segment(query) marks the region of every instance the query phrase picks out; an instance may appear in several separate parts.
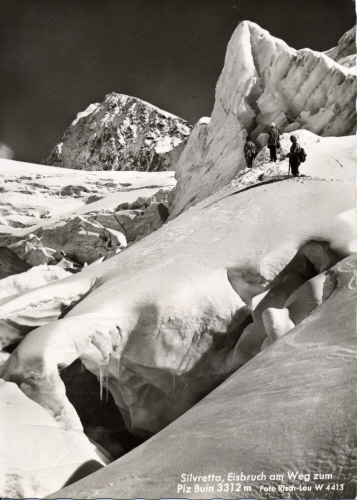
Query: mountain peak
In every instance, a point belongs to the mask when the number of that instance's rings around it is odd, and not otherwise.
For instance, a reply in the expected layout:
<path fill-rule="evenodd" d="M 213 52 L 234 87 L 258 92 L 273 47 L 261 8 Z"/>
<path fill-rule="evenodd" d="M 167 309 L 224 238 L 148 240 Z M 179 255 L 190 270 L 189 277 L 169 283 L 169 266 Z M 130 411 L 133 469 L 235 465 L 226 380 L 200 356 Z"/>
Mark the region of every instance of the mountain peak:
<path fill-rule="evenodd" d="M 83 112 L 78 113 L 76 118 L 62 136 L 59 142 L 42 163 L 60 167 L 90 170 L 138 170 L 142 171 L 173 170 L 185 145 L 192 127 L 184 120 L 136 97 L 110 92 L 101 103 L 90 104 Z"/>

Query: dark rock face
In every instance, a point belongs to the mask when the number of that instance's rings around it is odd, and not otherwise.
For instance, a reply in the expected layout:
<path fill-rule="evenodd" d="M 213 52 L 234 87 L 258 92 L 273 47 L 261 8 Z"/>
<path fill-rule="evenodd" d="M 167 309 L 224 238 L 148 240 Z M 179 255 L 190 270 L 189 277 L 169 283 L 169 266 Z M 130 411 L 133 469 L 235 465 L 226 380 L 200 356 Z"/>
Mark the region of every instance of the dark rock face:
<path fill-rule="evenodd" d="M 125 236 L 120 232 L 111 228 L 107 228 L 95 221 L 91 222 L 82 216 L 78 216 L 62 221 L 57 221 L 52 224 L 39 229 L 33 233 L 26 235 L 23 239 L 16 237 L 11 237 L 16 241 L 10 245 L 10 249 L 26 262 L 31 265 L 50 264 L 56 265 L 58 261 L 55 256 L 62 251 L 68 258 L 81 265 L 86 262 L 89 264 L 101 257 L 118 253 L 126 244 Z M 12 241 L 11 238 L 7 241 Z"/>
<path fill-rule="evenodd" d="M 115 93 L 108 94 L 103 103 L 92 104 L 83 112 L 78 114 L 76 118 L 65 132 L 56 146 L 42 162 L 47 165 L 86 170 L 128 170 L 151 171 L 173 170 L 183 150 L 192 127 L 185 121 L 179 118 L 137 98 Z"/>
<path fill-rule="evenodd" d="M 30 269 L 32 266 L 27 263 L 19 257 L 10 249 L 2 246 L 0 249 L 0 279 L 2 279 L 12 275 L 22 273 Z"/>

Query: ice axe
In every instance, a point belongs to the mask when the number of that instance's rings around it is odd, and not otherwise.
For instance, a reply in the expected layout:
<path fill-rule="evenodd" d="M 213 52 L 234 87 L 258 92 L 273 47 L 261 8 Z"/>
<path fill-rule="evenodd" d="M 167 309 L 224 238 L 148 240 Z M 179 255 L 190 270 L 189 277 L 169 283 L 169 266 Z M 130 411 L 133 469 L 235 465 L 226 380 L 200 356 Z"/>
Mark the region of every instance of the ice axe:
<path fill-rule="evenodd" d="M 289 179 L 290 177 L 290 160 L 289 162 L 288 177 Z M 289 158 L 289 154 L 290 153 L 286 154 L 285 158 Z"/>

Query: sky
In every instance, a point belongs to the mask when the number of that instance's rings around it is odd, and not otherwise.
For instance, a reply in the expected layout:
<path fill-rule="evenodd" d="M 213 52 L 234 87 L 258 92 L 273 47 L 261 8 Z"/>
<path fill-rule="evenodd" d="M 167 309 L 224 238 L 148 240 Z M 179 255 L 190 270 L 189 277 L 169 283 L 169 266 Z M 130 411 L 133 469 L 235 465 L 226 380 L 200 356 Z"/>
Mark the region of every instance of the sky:
<path fill-rule="evenodd" d="M 255 22 L 296 49 L 308 47 L 322 52 L 336 45 L 340 37 L 355 24 L 355 5 L 353 0 L 1 0 L 0 81 L 1 114 L 0 119 L 0 142 L 12 149 L 16 160 L 38 163 L 55 145 L 62 134 L 79 112 L 94 102 L 102 102 L 106 94 L 114 92 L 135 96 L 181 117 L 193 124 L 202 116 L 210 116 L 213 109 L 215 86 L 223 67 L 227 44 L 239 22 L 246 20 Z"/>

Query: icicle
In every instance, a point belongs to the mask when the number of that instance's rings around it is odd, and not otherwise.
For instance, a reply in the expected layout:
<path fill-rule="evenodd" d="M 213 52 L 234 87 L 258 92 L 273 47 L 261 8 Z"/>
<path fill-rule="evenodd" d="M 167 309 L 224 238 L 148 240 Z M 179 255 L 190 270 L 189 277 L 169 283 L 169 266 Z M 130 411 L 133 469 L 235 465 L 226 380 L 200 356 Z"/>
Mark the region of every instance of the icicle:
<path fill-rule="evenodd" d="M 102 365 L 100 365 L 99 377 L 100 387 L 100 401 L 102 401 L 103 393 L 103 372 Z"/>
<path fill-rule="evenodd" d="M 105 376 L 106 392 L 106 402 L 108 402 L 108 382 L 109 366 L 109 362 L 106 366 Z"/>
<path fill-rule="evenodd" d="M 84 365 L 82 359 L 80 360 L 81 362 L 81 370 L 83 373 L 84 369 Z"/>

